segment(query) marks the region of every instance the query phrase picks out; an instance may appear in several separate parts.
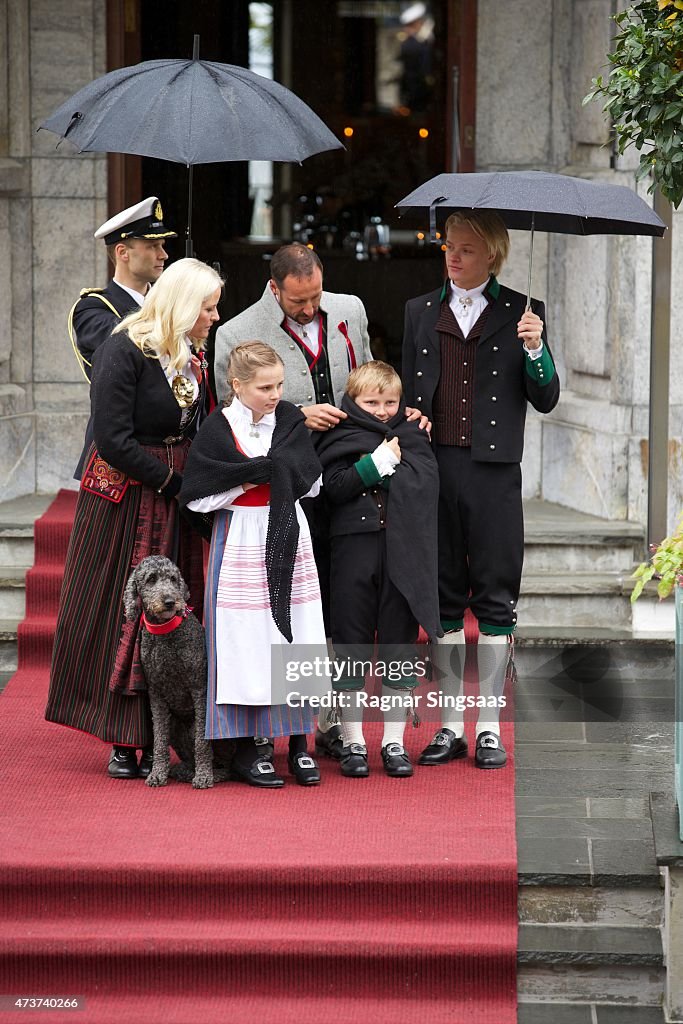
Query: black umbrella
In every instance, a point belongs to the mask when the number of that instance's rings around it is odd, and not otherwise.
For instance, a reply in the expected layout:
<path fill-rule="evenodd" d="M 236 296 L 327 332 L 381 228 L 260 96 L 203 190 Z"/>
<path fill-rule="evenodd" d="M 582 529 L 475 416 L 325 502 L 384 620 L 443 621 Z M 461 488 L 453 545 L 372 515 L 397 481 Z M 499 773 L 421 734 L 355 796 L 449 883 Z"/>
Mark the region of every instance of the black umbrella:
<path fill-rule="evenodd" d="M 193 60 L 153 60 L 113 71 L 93 81 L 68 99 L 40 127 L 69 140 L 80 151 L 129 153 L 183 163 L 189 167 L 188 246 L 191 250 L 192 166 L 196 164 L 240 160 L 300 161 L 318 152 L 344 147 L 323 122 L 301 99 L 280 84 L 241 67 L 198 59 L 199 37 L 195 36 Z"/>
<path fill-rule="evenodd" d="M 437 210 L 474 209 L 492 209 L 499 213 L 509 229 L 531 230 L 527 303 L 530 298 L 534 230 L 572 234 L 620 234 L 662 236 L 665 230 L 664 222 L 637 194 L 627 187 L 541 171 L 500 172 L 440 174 L 419 187 L 396 204 L 397 208 L 429 209 L 432 238 L 435 234 Z"/>

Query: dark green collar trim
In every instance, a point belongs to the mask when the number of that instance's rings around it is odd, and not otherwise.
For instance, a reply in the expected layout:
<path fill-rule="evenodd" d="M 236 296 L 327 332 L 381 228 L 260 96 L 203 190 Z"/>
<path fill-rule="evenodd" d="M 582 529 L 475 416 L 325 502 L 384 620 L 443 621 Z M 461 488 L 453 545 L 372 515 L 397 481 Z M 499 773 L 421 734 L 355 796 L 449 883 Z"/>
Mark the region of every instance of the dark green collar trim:
<path fill-rule="evenodd" d="M 491 275 L 486 289 L 484 290 L 490 295 L 494 302 L 498 299 L 500 293 L 501 287 L 495 276 Z"/>
<path fill-rule="evenodd" d="M 499 296 L 501 287 L 495 276 L 491 275 L 484 291 L 495 302 Z M 439 301 L 442 302 L 446 299 L 448 292 L 449 278 L 446 278 L 442 288 Z"/>

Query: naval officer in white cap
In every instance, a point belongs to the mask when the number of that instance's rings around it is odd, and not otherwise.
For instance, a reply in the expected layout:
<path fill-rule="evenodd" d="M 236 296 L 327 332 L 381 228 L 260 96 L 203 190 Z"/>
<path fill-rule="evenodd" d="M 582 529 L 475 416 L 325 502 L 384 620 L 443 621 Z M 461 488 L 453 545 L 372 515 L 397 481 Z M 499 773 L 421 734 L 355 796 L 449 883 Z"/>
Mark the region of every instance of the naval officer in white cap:
<path fill-rule="evenodd" d="M 165 226 L 160 202 L 156 196 L 152 196 L 112 217 L 98 228 L 93 237 L 104 240 L 109 258 L 115 267 L 114 276 L 105 288 L 84 288 L 69 314 L 68 326 L 71 343 L 84 375 L 90 381 L 93 353 L 110 335 L 115 325 L 124 317 L 141 306 L 148 289 L 160 277 L 168 257 L 165 247 L 165 240 L 177 237 L 177 233 Z M 80 478 L 84 459 L 92 441 L 92 427 L 90 421 L 86 431 L 85 446 L 75 473 L 76 480 Z"/>
<path fill-rule="evenodd" d="M 114 216 L 98 228 L 94 235 L 95 239 L 103 239 L 110 259 L 115 268 L 113 278 L 105 288 L 84 288 L 69 315 L 69 329 L 76 354 L 86 376 L 89 380 L 93 352 L 108 337 L 118 321 L 141 305 L 149 288 L 160 276 L 168 257 L 165 247 L 166 239 L 177 237 L 177 233 L 164 225 L 161 205 L 157 197 L 152 196 Z"/>

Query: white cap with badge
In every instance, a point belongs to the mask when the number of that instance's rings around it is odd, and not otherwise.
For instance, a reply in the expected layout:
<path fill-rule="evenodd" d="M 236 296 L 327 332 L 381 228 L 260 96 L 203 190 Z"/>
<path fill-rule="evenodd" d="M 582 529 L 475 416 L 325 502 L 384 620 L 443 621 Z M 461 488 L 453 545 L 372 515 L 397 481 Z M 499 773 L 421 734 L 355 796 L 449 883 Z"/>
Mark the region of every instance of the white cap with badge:
<path fill-rule="evenodd" d="M 163 214 L 160 202 L 156 195 L 145 199 L 139 203 L 119 213 L 100 226 L 94 234 L 95 239 L 104 239 L 105 245 L 112 245 L 120 241 L 124 241 L 130 238 L 138 238 L 150 240 L 177 237 L 177 232 L 168 229 L 163 222 Z"/>
<path fill-rule="evenodd" d="M 419 2 L 411 5 L 402 12 L 400 16 L 400 21 L 402 25 L 407 25 L 424 18 L 427 13 L 427 9 L 425 3 Z"/>

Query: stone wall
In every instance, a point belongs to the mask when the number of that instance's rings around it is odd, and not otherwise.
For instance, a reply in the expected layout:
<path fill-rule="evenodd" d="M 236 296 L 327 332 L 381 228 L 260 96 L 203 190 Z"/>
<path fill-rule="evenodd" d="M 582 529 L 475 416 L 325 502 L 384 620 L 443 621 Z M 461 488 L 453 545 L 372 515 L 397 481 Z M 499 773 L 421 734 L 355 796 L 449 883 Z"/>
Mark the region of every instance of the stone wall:
<path fill-rule="evenodd" d="M 92 238 L 94 228 L 106 218 L 106 157 L 98 155 L 77 156 L 69 144 L 57 145 L 57 137 L 45 132 L 36 133 L 39 124 L 69 95 L 105 70 L 105 0 L 0 0 L 0 65 L 9 69 L 6 79 L 0 81 L 0 247 L 7 258 L 0 262 L 0 493 L 2 500 L 35 491 L 48 493 L 72 484 L 71 476 L 81 448 L 88 407 L 88 390 L 72 352 L 65 326 L 68 311 L 82 286 L 107 282 L 106 260 Z"/>
<path fill-rule="evenodd" d="M 524 464 L 525 495 L 540 497 L 606 518 L 647 520 L 647 443 L 649 396 L 649 354 L 652 240 L 640 238 L 607 236 L 583 237 L 538 234 L 534 249 L 533 294 L 546 300 L 551 342 L 564 389 L 559 406 L 549 417 L 530 416 Z M 593 77 L 603 70 L 612 32 L 612 0 L 478 0 L 477 170 L 540 168 L 634 187 L 635 156 L 614 159 L 600 103 L 580 105 Z M 679 343 L 683 324 L 683 295 L 675 283 L 683 280 L 683 213 L 674 213 L 669 502 L 671 524 L 683 506 L 683 365 Z M 512 286 L 526 291 L 528 239 L 520 232 L 513 236 L 513 258 L 501 277 Z M 650 202 L 644 185 L 639 193 Z"/>
<path fill-rule="evenodd" d="M 87 420 L 88 394 L 65 329 L 67 313 L 82 286 L 105 284 L 108 274 L 104 252 L 92 239 L 93 229 L 106 218 L 106 158 L 101 155 L 77 156 L 67 144 L 35 128 L 66 97 L 105 70 L 105 0 L 0 0 L 0 77 L 0 249 L 5 257 L 0 262 L 0 496 L 5 499 L 33 491 L 48 492 L 69 484 Z M 524 462 L 525 492 L 608 518 L 646 520 L 646 500 L 651 240 L 622 237 L 582 237 L 536 234 L 532 293 L 545 299 L 552 345 L 565 389 L 559 407 L 547 418 L 530 413 Z M 613 161 L 599 102 L 582 108 L 581 103 L 610 46 L 612 0 L 479 0 L 476 150 L 479 170 L 539 168 L 633 185 L 635 159 Z M 683 279 L 683 212 L 674 214 L 671 388 L 670 500 L 671 522 L 683 504 L 683 361 L 679 354 L 683 320 L 683 291 L 675 285 Z M 525 291 L 529 235 L 518 231 L 513 239 L 513 256 L 502 277 L 509 285 Z"/>

